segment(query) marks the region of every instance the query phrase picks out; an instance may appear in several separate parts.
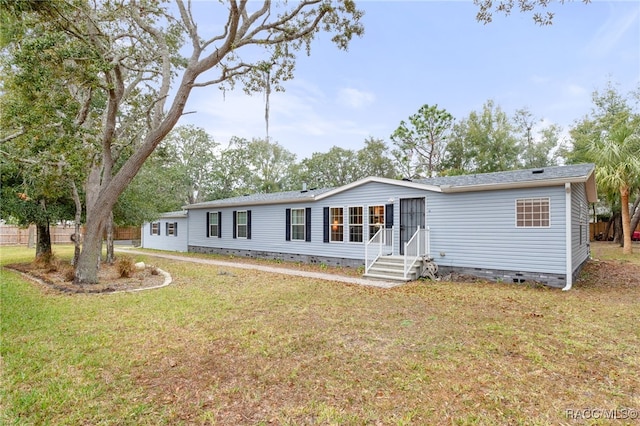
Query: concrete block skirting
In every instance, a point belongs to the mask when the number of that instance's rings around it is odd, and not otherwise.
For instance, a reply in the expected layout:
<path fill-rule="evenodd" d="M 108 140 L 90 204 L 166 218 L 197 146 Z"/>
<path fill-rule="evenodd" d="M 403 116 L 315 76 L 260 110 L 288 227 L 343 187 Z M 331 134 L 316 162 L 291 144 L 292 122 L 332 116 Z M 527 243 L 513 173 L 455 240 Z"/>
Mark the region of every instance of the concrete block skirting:
<path fill-rule="evenodd" d="M 536 282 L 545 284 L 552 287 L 563 288 L 566 283 L 566 276 L 563 274 L 558 274 L 535 272 L 488 269 L 465 267 L 460 267 L 440 266 L 439 271 L 440 277 L 451 273 L 455 273 L 473 276 L 491 281 L 509 283 L 513 283 Z"/>
<path fill-rule="evenodd" d="M 465 267 L 455 267 L 439 265 L 439 273 L 441 277 L 453 272 L 473 276 L 491 281 L 510 283 L 536 282 L 557 288 L 563 288 L 566 284 L 566 275 L 549 273 L 492 269 Z M 364 260 L 308 255 L 251 250 L 246 250 L 206 247 L 200 246 L 189 246 L 187 251 L 196 253 L 209 254 L 217 254 L 241 257 L 257 258 L 316 264 L 324 264 L 330 266 L 338 266 L 358 268 L 364 266 Z M 574 282 L 580 271 L 587 261 L 584 261 L 573 273 Z"/>
<path fill-rule="evenodd" d="M 273 252 L 254 250 L 245 250 L 196 246 L 189 245 L 188 252 L 207 254 L 217 254 L 241 257 L 258 258 L 265 259 L 280 260 L 290 262 L 299 262 L 311 264 L 324 264 L 328 266 L 338 266 L 358 268 L 364 265 L 364 260 L 320 256 Z"/>

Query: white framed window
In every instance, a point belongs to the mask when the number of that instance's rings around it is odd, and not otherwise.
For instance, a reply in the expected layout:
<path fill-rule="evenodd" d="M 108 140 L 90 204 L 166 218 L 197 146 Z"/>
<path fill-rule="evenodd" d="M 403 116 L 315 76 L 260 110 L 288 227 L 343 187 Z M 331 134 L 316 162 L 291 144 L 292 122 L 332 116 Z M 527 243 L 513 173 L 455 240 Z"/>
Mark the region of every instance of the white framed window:
<path fill-rule="evenodd" d="M 298 209 L 291 209 L 291 240 L 304 241 L 306 236 L 305 231 L 305 208 L 300 208 Z"/>
<path fill-rule="evenodd" d="M 516 199 L 516 227 L 521 228 L 543 228 L 550 227 L 550 200 L 548 197 L 536 198 Z"/>
<path fill-rule="evenodd" d="M 349 207 L 349 242 L 356 242 L 360 243 L 363 242 L 363 207 L 359 206 L 354 207 Z"/>
<path fill-rule="evenodd" d="M 236 232 L 237 238 L 247 238 L 248 234 L 248 216 L 247 211 L 237 211 L 236 216 Z"/>
<path fill-rule="evenodd" d="M 169 236 L 177 236 L 177 222 L 167 222 L 166 225 L 166 235 Z"/>
<path fill-rule="evenodd" d="M 160 235 L 160 222 L 154 222 L 152 223 L 151 224 L 151 235 Z"/>
<path fill-rule="evenodd" d="M 383 228 L 385 224 L 385 205 L 377 205 L 375 206 L 369 206 L 369 238 L 371 238 L 377 233 L 379 229 Z"/>
<path fill-rule="evenodd" d="M 340 242 L 344 241 L 344 213 L 342 207 L 330 207 L 329 212 L 330 242 Z"/>
<path fill-rule="evenodd" d="M 208 237 L 218 237 L 220 236 L 219 221 L 219 212 L 209 212 L 209 223 L 209 232 Z"/>

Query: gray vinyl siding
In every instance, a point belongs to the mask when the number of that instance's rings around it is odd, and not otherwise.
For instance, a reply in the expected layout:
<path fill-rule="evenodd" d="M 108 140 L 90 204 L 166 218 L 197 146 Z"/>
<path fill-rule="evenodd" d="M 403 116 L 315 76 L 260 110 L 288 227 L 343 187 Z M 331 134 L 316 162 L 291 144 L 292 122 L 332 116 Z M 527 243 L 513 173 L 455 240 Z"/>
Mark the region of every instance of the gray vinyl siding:
<path fill-rule="evenodd" d="M 588 203 L 586 197 L 586 189 L 584 183 L 572 184 L 572 271 L 574 271 L 583 264 L 583 263 L 589 256 L 589 232 L 588 209 Z"/>
<path fill-rule="evenodd" d="M 427 191 L 375 182 L 371 182 L 318 201 L 307 201 L 299 203 L 227 207 L 220 209 L 192 209 L 189 213 L 189 246 L 210 247 L 229 249 L 250 250 L 352 259 L 360 259 L 364 261 L 364 242 L 369 238 L 368 229 L 368 206 L 394 204 L 394 223 L 399 224 L 399 198 L 425 197 Z M 286 241 L 285 236 L 286 208 L 306 208 L 311 206 L 311 241 Z M 323 238 L 324 231 L 323 214 L 324 207 L 343 207 L 344 221 L 344 241 L 324 243 Z M 252 210 L 252 239 L 232 239 L 232 213 L 233 211 Z M 348 241 L 349 214 L 348 207 L 363 207 L 364 237 L 362 243 Z M 206 237 L 206 213 L 215 211 L 222 212 L 222 238 Z"/>
<path fill-rule="evenodd" d="M 173 251 L 184 252 L 188 251 L 188 220 L 185 218 L 163 218 L 153 222 L 160 222 L 160 235 L 151 235 L 150 231 L 151 223 L 144 223 L 141 232 L 142 247 L 153 249 Z M 166 236 L 167 223 L 177 223 L 177 236 Z"/>
<path fill-rule="evenodd" d="M 444 194 L 438 193 L 430 195 L 427 201 L 427 225 L 430 229 L 432 255 L 436 263 L 443 266 L 473 268 L 511 270 L 562 274 L 566 273 L 565 252 L 565 195 L 563 186 L 525 189 Z M 550 201 L 550 228 L 516 228 L 516 199 L 548 197 Z"/>
<path fill-rule="evenodd" d="M 439 265 L 452 267 L 494 269 L 562 274 L 566 273 L 565 252 L 565 194 L 563 186 L 541 188 L 445 194 L 375 182 L 371 182 L 318 201 L 312 202 L 230 207 L 219 209 L 192 209 L 189 213 L 189 246 L 281 253 L 351 259 L 364 259 L 365 243 L 348 242 L 349 207 L 363 206 L 364 240 L 368 240 L 368 206 L 394 204 L 395 245 L 394 252 L 399 253 L 399 199 L 424 197 L 426 204 L 426 226 L 430 228 L 431 254 Z M 515 205 L 517 199 L 547 197 L 550 201 L 550 228 L 516 228 Z M 287 208 L 302 208 L 311 207 L 311 241 L 285 241 L 285 212 Z M 343 208 L 344 220 L 344 242 L 323 242 L 323 210 L 326 206 Z M 252 210 L 252 239 L 233 239 L 233 211 Z M 206 213 L 216 211 L 222 213 L 222 238 L 207 237 Z"/>

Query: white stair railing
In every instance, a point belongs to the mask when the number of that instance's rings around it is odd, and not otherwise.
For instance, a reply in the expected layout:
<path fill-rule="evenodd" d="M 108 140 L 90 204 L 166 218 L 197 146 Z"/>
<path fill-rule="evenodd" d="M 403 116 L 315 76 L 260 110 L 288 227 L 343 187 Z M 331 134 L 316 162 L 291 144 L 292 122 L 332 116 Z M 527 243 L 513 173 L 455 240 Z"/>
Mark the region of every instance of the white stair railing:
<path fill-rule="evenodd" d="M 365 274 L 368 273 L 373 264 L 383 255 L 392 253 L 394 240 L 393 239 L 393 228 L 387 228 L 381 227 L 372 238 L 365 243 Z"/>
<path fill-rule="evenodd" d="M 429 228 L 423 229 L 418 226 L 416 231 L 409 241 L 404 245 L 404 278 L 407 279 L 409 271 L 412 269 L 416 262 L 424 256 L 430 256 L 430 245 Z"/>

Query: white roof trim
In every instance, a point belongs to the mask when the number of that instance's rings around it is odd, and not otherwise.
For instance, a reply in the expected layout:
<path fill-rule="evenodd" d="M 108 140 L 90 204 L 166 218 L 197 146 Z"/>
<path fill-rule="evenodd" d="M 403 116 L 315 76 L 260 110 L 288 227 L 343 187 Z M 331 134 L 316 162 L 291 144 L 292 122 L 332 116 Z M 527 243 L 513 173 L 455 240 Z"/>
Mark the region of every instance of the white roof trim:
<path fill-rule="evenodd" d="M 385 178 L 371 176 L 351 183 L 326 192 L 315 197 L 315 200 L 320 200 L 340 193 L 371 182 L 387 184 L 391 185 L 437 192 L 442 192 L 441 188 L 437 186 L 424 184 L 408 181 Z"/>

